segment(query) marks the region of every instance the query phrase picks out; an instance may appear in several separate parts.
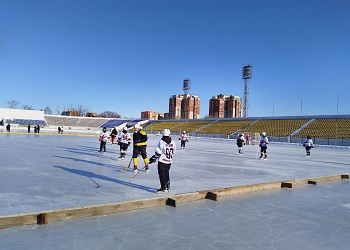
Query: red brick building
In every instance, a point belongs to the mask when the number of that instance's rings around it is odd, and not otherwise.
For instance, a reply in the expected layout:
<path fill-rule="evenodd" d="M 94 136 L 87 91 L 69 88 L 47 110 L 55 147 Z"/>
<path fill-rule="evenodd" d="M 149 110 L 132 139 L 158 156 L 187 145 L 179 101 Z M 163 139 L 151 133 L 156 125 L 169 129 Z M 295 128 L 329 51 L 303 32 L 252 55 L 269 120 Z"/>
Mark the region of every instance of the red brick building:
<path fill-rule="evenodd" d="M 221 95 L 213 96 L 209 101 L 209 117 L 222 118 L 227 118 L 242 117 L 242 101 L 240 97 L 230 95 L 230 96 L 219 94 Z"/>
<path fill-rule="evenodd" d="M 169 119 L 197 119 L 199 118 L 200 110 L 200 100 L 198 97 L 191 94 L 186 94 L 182 95 L 173 95 L 169 100 Z"/>

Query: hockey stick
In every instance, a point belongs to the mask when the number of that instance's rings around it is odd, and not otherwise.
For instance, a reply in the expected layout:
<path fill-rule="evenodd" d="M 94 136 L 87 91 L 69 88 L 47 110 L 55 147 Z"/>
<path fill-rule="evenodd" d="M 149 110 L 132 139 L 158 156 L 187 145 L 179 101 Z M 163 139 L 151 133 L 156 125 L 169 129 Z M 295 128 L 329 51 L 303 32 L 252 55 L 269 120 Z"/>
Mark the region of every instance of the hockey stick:
<path fill-rule="evenodd" d="M 256 160 L 258 157 L 258 155 L 260 151 L 260 148 L 259 148 L 256 154 Z"/>
<path fill-rule="evenodd" d="M 130 181 L 129 179 L 129 184 L 133 179 L 134 181 L 134 178 L 142 171 L 138 171 L 133 177 Z M 140 170 L 142 170 L 146 167 L 144 167 Z"/>
<path fill-rule="evenodd" d="M 129 164 L 127 168 L 126 167 L 122 169 L 124 170 L 128 170 L 129 169 L 133 158 L 131 157 Z"/>

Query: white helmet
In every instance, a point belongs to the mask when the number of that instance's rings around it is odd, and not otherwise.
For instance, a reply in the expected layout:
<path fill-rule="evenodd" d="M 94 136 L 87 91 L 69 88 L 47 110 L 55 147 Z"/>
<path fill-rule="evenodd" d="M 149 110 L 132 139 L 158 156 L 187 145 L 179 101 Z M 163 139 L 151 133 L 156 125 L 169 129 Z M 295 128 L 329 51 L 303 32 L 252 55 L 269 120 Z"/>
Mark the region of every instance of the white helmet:
<path fill-rule="evenodd" d="M 142 127 L 138 124 L 135 124 L 134 129 L 134 131 L 139 131 L 141 128 Z"/>
<path fill-rule="evenodd" d="M 127 127 L 123 127 L 123 131 L 127 131 L 128 130 Z"/>
<path fill-rule="evenodd" d="M 266 132 L 262 132 L 262 136 L 266 136 Z"/>
<path fill-rule="evenodd" d="M 183 134 L 186 134 L 186 131 L 183 131 Z"/>
<path fill-rule="evenodd" d="M 170 136 L 170 130 L 168 129 L 164 129 L 162 132 L 163 136 Z"/>
<path fill-rule="evenodd" d="M 243 133 L 240 135 L 244 137 L 244 133 Z"/>

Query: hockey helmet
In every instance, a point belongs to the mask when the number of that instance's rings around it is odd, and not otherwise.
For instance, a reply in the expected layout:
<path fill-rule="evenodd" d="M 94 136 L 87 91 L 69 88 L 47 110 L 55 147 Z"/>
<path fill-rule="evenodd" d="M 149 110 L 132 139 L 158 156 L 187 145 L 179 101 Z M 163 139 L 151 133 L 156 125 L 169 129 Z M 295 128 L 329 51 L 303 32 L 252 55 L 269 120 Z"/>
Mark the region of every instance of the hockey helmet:
<path fill-rule="evenodd" d="M 106 132 L 107 128 L 105 127 L 103 127 L 103 131 Z"/>
<path fill-rule="evenodd" d="M 139 131 L 141 128 L 142 127 L 138 124 L 135 124 L 134 129 L 134 131 Z"/>
<path fill-rule="evenodd" d="M 266 132 L 262 132 L 262 136 L 266 136 Z"/>
<path fill-rule="evenodd" d="M 186 131 L 183 131 L 183 134 L 186 134 Z"/>
<path fill-rule="evenodd" d="M 127 127 L 123 127 L 123 131 L 127 131 L 128 130 Z"/>
<path fill-rule="evenodd" d="M 163 136 L 170 136 L 170 130 L 168 129 L 164 129 L 162 132 Z"/>
<path fill-rule="evenodd" d="M 311 139 L 311 136 L 309 135 L 307 135 L 307 139 Z"/>

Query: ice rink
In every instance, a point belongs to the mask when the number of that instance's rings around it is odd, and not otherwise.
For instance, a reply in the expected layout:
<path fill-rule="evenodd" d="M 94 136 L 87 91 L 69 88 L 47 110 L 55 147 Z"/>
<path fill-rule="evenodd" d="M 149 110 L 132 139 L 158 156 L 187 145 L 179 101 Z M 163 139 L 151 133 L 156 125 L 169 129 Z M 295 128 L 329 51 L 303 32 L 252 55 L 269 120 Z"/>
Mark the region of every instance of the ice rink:
<path fill-rule="evenodd" d="M 205 200 L 183 203 L 176 207 L 164 206 L 50 223 L 46 225 L 32 225 L 0 229 L 0 249 L 349 249 L 348 238 L 350 234 L 350 192 L 349 180 L 340 180 L 312 185 L 298 186 L 291 189 L 277 189 L 223 197 L 217 201 Z M 20 134 L 0 134 L 1 147 L 0 182 L 1 191 L 0 202 L 0 216 L 109 203 L 159 197 L 154 191 L 160 187 L 156 164 L 151 164 L 149 173 L 141 172 L 132 180 L 134 173 L 130 170 L 123 170 L 128 166 L 131 156 L 130 151 L 124 161 L 118 161 L 119 149 L 117 145 L 107 145 L 107 154 L 98 154 L 99 144 L 97 137 Z M 311 153 L 311 157 L 305 157 L 305 149 L 299 145 L 270 144 L 268 150 L 268 160 L 258 160 L 258 146 L 247 146 L 243 147 L 244 155 L 239 155 L 234 141 L 193 139 L 186 146 L 186 150 L 177 150 L 170 172 L 171 186 L 170 194 L 183 194 L 197 191 L 286 180 L 350 173 L 349 148 L 315 147 Z M 152 156 L 159 137 L 150 135 L 148 143 L 148 157 Z M 143 167 L 143 159 L 139 158 L 139 166 Z M 180 143 L 176 140 L 179 149 Z"/>

